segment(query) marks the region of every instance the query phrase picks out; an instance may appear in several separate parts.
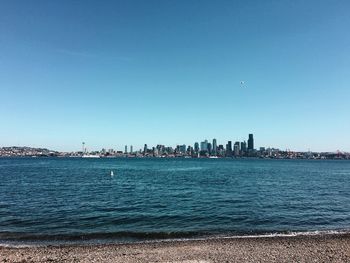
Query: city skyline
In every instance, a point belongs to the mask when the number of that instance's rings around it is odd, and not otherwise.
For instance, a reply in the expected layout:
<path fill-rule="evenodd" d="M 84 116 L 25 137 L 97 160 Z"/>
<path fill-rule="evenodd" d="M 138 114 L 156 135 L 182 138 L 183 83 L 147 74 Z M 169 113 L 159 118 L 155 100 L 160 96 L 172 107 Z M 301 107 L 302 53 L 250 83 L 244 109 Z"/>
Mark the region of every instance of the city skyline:
<path fill-rule="evenodd" d="M 206 139 L 202 141 L 197 141 L 191 144 L 176 144 L 175 146 L 162 144 L 152 145 L 144 144 L 142 149 L 140 146 L 139 150 L 135 149 L 133 145 L 124 145 L 124 153 L 144 152 L 144 154 L 148 152 L 148 150 L 153 150 L 153 151 L 159 147 L 164 148 L 169 148 L 175 151 L 177 150 L 182 153 L 194 151 L 193 152 L 197 154 L 201 152 L 206 152 L 210 155 L 217 155 L 220 148 L 225 151 L 225 155 L 236 155 L 236 146 L 238 146 L 238 151 L 247 152 L 255 150 L 254 143 L 253 134 L 248 134 L 248 140 L 240 141 L 236 141 L 234 145 L 233 145 L 231 140 L 228 140 L 225 146 L 225 143 L 217 143 L 217 139 L 213 138 L 211 142 Z M 82 142 L 82 147 L 81 152 L 86 153 L 90 152 L 86 146 L 86 142 Z M 110 148 L 102 148 L 102 151 L 118 151 L 118 149 Z M 273 146 L 268 148 L 274 148 Z"/>
<path fill-rule="evenodd" d="M 64 153 L 84 153 L 82 154 L 97 153 L 103 154 L 110 153 L 118 153 L 129 154 L 138 153 L 147 154 L 148 152 L 154 154 L 154 150 L 159 147 L 166 148 L 178 153 L 192 152 L 197 154 L 201 152 L 208 153 L 208 156 L 214 156 L 218 155 L 218 149 L 224 150 L 219 155 L 227 157 L 232 156 L 244 156 L 245 153 L 251 153 L 264 152 L 267 150 L 292 153 L 304 153 L 308 152 L 321 153 L 349 154 L 349 151 L 336 150 L 332 151 L 316 151 L 311 149 L 301 151 L 289 148 L 284 148 L 284 149 L 274 146 L 261 145 L 257 146 L 255 142 L 254 136 L 251 132 L 246 139 L 238 140 L 234 140 L 230 139 L 225 141 L 218 141 L 215 137 L 211 140 L 205 139 L 202 141 L 198 140 L 189 144 L 178 143 L 173 145 L 169 144 L 159 143 L 153 145 L 145 143 L 143 146 L 137 147 L 132 144 L 125 144 L 119 147 L 105 146 L 98 148 L 92 148 L 85 142 L 81 143 L 80 149 L 70 150 L 60 150 L 44 146 L 22 145 L 0 145 L 0 148 L 30 148 L 45 149 L 45 151 L 52 151 Z"/>
<path fill-rule="evenodd" d="M 27 145 L 74 152 L 84 140 L 92 151 L 110 147 L 122 149 L 126 143 L 138 149 L 144 144 L 189 145 L 201 138 L 215 138 L 219 141 L 241 140 L 250 132 L 258 134 L 257 145 L 302 151 L 350 151 L 350 141 L 348 133 L 350 129 L 348 101 L 350 97 L 350 37 L 348 33 L 350 1 L 337 0 L 333 2 L 307 1 L 222 1 L 215 3 L 208 1 L 105 1 L 97 4 L 93 2 L 49 1 L 28 2 L 15 0 L 1 1 L 0 18 L 0 73 L 1 115 L 0 146 Z"/>
<path fill-rule="evenodd" d="M 175 148 L 182 145 L 191 146 L 195 149 L 195 144 L 198 143 L 199 150 L 203 147 L 200 145 L 204 142 L 214 145 L 214 140 L 217 145 L 221 144 L 227 147 L 227 142 L 231 142 L 232 153 L 234 150 L 234 143 L 240 142 L 244 142 L 248 150 L 249 146 L 249 136 L 246 138 L 243 136 L 239 137 L 234 137 L 227 139 L 220 140 L 215 137 L 210 140 L 208 136 L 202 141 L 197 139 L 192 142 L 188 143 L 181 142 L 171 143 L 166 143 L 158 141 L 155 143 L 151 143 L 152 140 L 148 140 L 147 143 L 142 143 L 138 144 L 132 143 L 127 144 L 122 142 L 111 143 L 102 145 L 94 145 L 84 141 L 78 142 L 72 147 L 65 148 L 61 146 L 55 147 L 51 147 L 50 145 L 36 144 L 6 144 L 0 145 L 0 147 L 26 147 L 43 148 L 61 152 L 77 152 L 81 151 L 82 147 L 87 152 L 97 152 L 103 149 L 112 149 L 115 151 L 125 152 L 125 148 L 130 149 L 131 147 L 131 152 L 139 152 L 144 150 L 145 145 L 153 147 L 159 145 L 163 145 Z M 257 150 L 261 148 L 266 148 L 277 149 L 281 151 L 304 152 L 334 152 L 332 153 L 341 152 L 348 153 L 350 150 L 342 149 L 341 148 L 328 150 L 320 149 L 316 150 L 311 148 L 303 149 L 295 149 L 291 147 L 280 147 L 273 144 L 272 145 L 268 145 L 261 143 L 261 142 L 257 144 L 254 136 L 253 149 Z M 248 134 L 253 136 L 252 133 Z"/>

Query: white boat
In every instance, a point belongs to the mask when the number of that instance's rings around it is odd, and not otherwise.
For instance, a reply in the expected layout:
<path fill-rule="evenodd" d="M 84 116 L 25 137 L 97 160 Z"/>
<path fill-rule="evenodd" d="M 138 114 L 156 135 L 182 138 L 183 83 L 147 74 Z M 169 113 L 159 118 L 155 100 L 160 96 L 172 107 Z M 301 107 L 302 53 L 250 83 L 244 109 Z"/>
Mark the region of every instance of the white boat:
<path fill-rule="evenodd" d="M 110 176 L 114 176 L 114 172 L 112 170 L 110 173 Z"/>
<path fill-rule="evenodd" d="M 81 157 L 84 158 L 100 158 L 100 156 L 99 155 L 95 155 L 85 154 Z"/>

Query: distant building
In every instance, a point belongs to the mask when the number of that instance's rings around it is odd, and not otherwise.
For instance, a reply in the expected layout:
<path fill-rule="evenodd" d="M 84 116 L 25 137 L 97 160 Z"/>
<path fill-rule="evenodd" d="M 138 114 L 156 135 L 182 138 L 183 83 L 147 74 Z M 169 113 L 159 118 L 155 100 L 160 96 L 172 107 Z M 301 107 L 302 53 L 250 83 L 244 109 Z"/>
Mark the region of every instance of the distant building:
<path fill-rule="evenodd" d="M 212 144 L 210 143 L 207 144 L 208 153 L 211 154 L 212 152 Z"/>
<path fill-rule="evenodd" d="M 146 154 L 148 150 L 147 145 L 148 144 L 144 144 L 144 154 Z"/>
<path fill-rule="evenodd" d="M 125 146 L 125 150 L 124 153 L 127 154 L 128 153 L 127 148 L 128 148 L 126 144 Z"/>
<path fill-rule="evenodd" d="M 233 152 L 235 156 L 239 156 L 239 142 L 235 142 L 234 146 L 233 147 Z"/>
<path fill-rule="evenodd" d="M 254 149 L 254 143 L 253 134 L 249 134 L 248 143 L 248 151 L 253 151 Z"/>
<path fill-rule="evenodd" d="M 179 152 L 184 154 L 185 152 L 186 154 L 186 145 L 180 145 L 179 148 Z"/>
<path fill-rule="evenodd" d="M 158 148 L 154 147 L 152 147 L 152 149 L 154 157 L 158 157 L 159 153 L 159 152 Z"/>
<path fill-rule="evenodd" d="M 131 144 L 130 148 L 130 152 L 132 155 L 133 151 L 133 146 Z"/>
<path fill-rule="evenodd" d="M 158 151 L 159 156 L 160 155 L 163 155 L 165 152 L 165 146 L 163 145 L 159 145 L 159 143 L 156 147 Z"/>
<path fill-rule="evenodd" d="M 200 143 L 196 142 L 195 141 L 194 148 L 195 153 L 198 153 L 199 151 L 199 144 Z"/>
<path fill-rule="evenodd" d="M 213 146 L 212 149 L 213 147 L 212 151 L 213 155 L 217 155 L 217 140 L 215 139 L 213 139 L 213 143 L 212 146 Z"/>
<path fill-rule="evenodd" d="M 194 153 L 193 148 L 192 146 L 188 146 L 186 152 L 187 154 L 192 155 Z"/>
<path fill-rule="evenodd" d="M 206 140 L 202 142 L 201 143 L 201 149 L 200 150 L 204 152 L 207 152 L 208 150 L 208 141 Z"/>
<path fill-rule="evenodd" d="M 237 140 L 237 142 L 235 142 L 234 147 L 234 154 L 235 156 L 239 156 L 240 154 L 240 144 Z"/>
<path fill-rule="evenodd" d="M 242 153 L 246 153 L 247 151 L 247 145 L 246 141 L 242 142 L 241 143 L 241 151 Z"/>
<path fill-rule="evenodd" d="M 230 157 L 231 155 L 232 157 L 232 141 L 228 141 L 228 143 L 226 145 L 226 156 Z"/>

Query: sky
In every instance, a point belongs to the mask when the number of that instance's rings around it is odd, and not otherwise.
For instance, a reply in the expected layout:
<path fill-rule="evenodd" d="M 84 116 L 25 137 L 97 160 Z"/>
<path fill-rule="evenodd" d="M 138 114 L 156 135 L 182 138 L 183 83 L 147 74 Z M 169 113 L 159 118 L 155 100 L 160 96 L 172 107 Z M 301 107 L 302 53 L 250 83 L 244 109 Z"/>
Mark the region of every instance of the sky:
<path fill-rule="evenodd" d="M 146 143 L 150 146 L 161 144 L 173 146 L 180 144 L 192 145 L 196 142 L 216 138 L 219 144 L 226 144 L 227 140 L 237 141 L 247 140 L 249 133 L 254 133 L 256 148 L 261 146 L 303 151 L 350 151 L 350 2 L 346 0 L 280 0 L 253 1 L 163 0 L 93 1 L 89 0 L 49 1 L 0 0 L 0 146 L 31 146 L 63 151 L 76 151 L 81 149 L 81 142 L 85 142 L 88 150 L 98 150 L 102 148 L 123 150 L 125 145 L 133 145 L 136 151 Z"/>

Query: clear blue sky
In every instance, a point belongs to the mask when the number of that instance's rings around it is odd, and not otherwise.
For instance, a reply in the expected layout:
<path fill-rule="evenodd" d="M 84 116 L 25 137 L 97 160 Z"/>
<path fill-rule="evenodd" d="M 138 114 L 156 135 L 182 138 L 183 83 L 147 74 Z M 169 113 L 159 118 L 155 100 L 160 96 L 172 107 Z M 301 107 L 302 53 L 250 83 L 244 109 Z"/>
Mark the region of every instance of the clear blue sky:
<path fill-rule="evenodd" d="M 47 1 L 1 0 L 0 8 L 0 146 L 17 145 L 42 146 L 58 150 L 79 150 L 83 140 L 89 149 L 113 148 L 122 149 L 126 143 L 137 149 L 144 144 L 192 144 L 196 141 L 217 138 L 219 143 L 247 139 L 249 133 L 254 133 L 256 146 L 273 146 L 283 149 L 329 151 L 341 150 L 350 151 L 350 1 L 300 1 L 296 0 L 240 1 L 179 1 L 162 0 L 156 1 Z M 245 80 L 244 88 L 239 84 Z"/>

